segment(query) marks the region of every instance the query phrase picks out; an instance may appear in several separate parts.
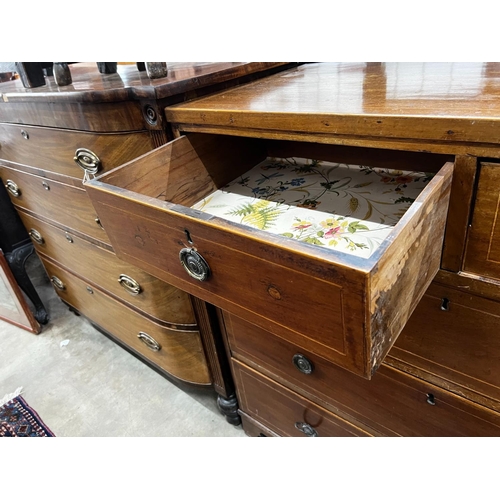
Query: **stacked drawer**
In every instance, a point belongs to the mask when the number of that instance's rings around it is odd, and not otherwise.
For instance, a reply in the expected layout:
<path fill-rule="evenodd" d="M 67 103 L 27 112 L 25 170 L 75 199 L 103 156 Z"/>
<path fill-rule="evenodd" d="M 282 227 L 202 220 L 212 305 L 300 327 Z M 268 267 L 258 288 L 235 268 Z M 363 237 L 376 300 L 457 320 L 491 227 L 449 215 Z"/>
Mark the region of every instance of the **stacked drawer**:
<path fill-rule="evenodd" d="M 385 362 L 371 380 L 362 379 L 287 340 L 227 313 L 223 313 L 237 390 L 244 424 L 249 421 L 250 434 L 320 436 L 365 435 L 406 436 L 500 436 L 500 415 L 483 406 L 431 383 L 394 368 Z M 398 344 L 405 345 L 422 334 L 422 330 L 411 321 L 398 339 Z M 426 298 L 414 314 L 419 317 L 427 304 Z M 443 352 L 451 356 L 455 349 L 448 350 L 443 346 Z M 471 381 L 474 374 L 471 367 L 468 376 Z M 461 339 L 456 339 L 454 344 L 459 345 Z M 331 426 L 332 420 L 338 425 Z M 292 403 L 284 404 L 285 399 Z"/>
<path fill-rule="evenodd" d="M 94 324 L 107 332 L 119 343 L 163 372 L 183 381 L 203 385 L 211 385 L 211 379 L 190 299 L 187 294 L 118 259 L 88 197 L 82 181 L 85 175 L 108 171 L 154 148 L 148 132 L 112 133 L 95 133 L 8 124 L 1 124 L 0 176 L 30 235 L 57 292 L 61 299 L 88 318 Z"/>

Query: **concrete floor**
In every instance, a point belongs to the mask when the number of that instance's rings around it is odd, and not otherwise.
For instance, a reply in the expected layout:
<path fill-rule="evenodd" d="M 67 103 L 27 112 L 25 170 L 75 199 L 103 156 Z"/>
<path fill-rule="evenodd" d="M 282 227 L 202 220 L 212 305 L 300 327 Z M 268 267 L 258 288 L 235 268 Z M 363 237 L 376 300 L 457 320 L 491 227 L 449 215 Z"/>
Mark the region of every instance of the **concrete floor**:
<path fill-rule="evenodd" d="M 199 389 L 182 390 L 147 366 L 96 330 L 82 317 L 75 316 L 57 297 L 36 256 L 31 256 L 28 265 L 28 271 L 50 315 L 50 321 L 38 336 L 0 320 L 0 398 L 22 386 L 24 398 L 38 413 L 47 426 L 59 437 L 121 437 L 172 436 L 245 437 L 242 427 L 229 425 L 217 409 L 215 391 Z"/>

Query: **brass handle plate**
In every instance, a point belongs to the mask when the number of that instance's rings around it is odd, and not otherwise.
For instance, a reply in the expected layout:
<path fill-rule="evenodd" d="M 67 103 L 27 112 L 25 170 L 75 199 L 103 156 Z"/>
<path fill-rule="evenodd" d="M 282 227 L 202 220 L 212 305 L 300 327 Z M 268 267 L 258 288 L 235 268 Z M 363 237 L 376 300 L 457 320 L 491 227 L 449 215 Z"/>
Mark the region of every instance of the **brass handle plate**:
<path fill-rule="evenodd" d="M 295 354 L 292 359 L 293 365 L 302 373 L 308 375 L 312 373 L 314 368 L 313 365 L 304 355 L 300 354 Z"/>
<path fill-rule="evenodd" d="M 318 434 L 316 430 L 310 425 L 306 423 L 302 422 L 297 422 L 296 421 L 295 426 L 299 431 L 303 432 L 306 436 L 311 437 L 318 437 Z"/>
<path fill-rule="evenodd" d="M 50 279 L 54 286 L 60 290 L 65 290 L 66 288 L 64 284 L 58 277 L 54 276 L 53 275 Z"/>
<path fill-rule="evenodd" d="M 137 336 L 148 348 L 154 351 L 158 351 L 161 349 L 161 345 L 151 336 L 148 334 L 144 332 L 140 332 Z"/>
<path fill-rule="evenodd" d="M 31 230 L 30 228 L 29 234 L 32 240 L 38 244 L 42 245 L 43 243 L 44 245 L 44 239 L 41 234 L 40 232 L 33 228 Z"/>
<path fill-rule="evenodd" d="M 137 295 L 141 293 L 142 289 L 140 285 L 137 281 L 130 277 L 124 274 L 120 274 L 118 281 L 123 288 L 128 292 L 133 295 Z"/>
<path fill-rule="evenodd" d="M 19 188 L 16 183 L 11 180 L 8 179 L 6 182 L 5 186 L 8 191 L 9 191 L 11 195 L 15 197 L 19 197 L 21 194 L 21 192 Z"/>
<path fill-rule="evenodd" d="M 88 149 L 84 148 L 78 148 L 75 152 L 74 160 L 78 166 L 88 173 L 95 174 L 97 173 L 101 165 L 101 162 L 99 158 L 95 153 Z"/>
<path fill-rule="evenodd" d="M 184 248 L 179 252 L 179 257 L 182 265 L 188 274 L 195 279 L 201 281 L 207 281 L 211 274 L 210 268 L 205 260 L 198 252 L 191 248 Z"/>

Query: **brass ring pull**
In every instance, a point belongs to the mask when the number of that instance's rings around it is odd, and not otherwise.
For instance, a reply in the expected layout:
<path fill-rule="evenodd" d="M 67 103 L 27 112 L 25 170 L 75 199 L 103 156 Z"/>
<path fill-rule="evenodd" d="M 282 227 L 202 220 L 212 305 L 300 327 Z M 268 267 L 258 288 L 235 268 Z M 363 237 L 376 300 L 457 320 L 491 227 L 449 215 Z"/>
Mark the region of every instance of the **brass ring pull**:
<path fill-rule="evenodd" d="M 8 191 L 9 191 L 11 195 L 15 197 L 19 197 L 21 194 L 21 192 L 19 188 L 16 183 L 11 180 L 7 180 L 5 186 Z"/>
<path fill-rule="evenodd" d="M 311 437 L 318 437 L 318 434 L 316 430 L 310 425 L 306 423 L 302 422 L 297 422 L 296 421 L 295 426 L 299 431 L 303 432 L 306 436 Z"/>
<path fill-rule="evenodd" d="M 158 351 L 161 349 L 161 345 L 152 337 L 148 334 L 144 332 L 140 332 L 137 336 L 148 348 L 154 351 Z"/>
<path fill-rule="evenodd" d="M 50 279 L 54 286 L 60 290 L 65 290 L 66 288 L 64 284 L 58 277 L 54 276 L 53 275 Z"/>
<path fill-rule="evenodd" d="M 92 174 L 96 174 L 101 166 L 101 162 L 99 158 L 95 153 L 88 149 L 84 148 L 78 148 L 75 153 L 74 160 L 80 168 L 87 172 Z"/>
<path fill-rule="evenodd" d="M 207 281 L 211 274 L 210 268 L 205 260 L 198 252 L 193 249 L 189 248 L 184 248 L 179 252 L 179 257 L 182 265 L 188 274 L 195 279 L 201 281 Z"/>
<path fill-rule="evenodd" d="M 118 281 L 123 288 L 128 292 L 133 295 L 137 295 L 141 293 L 142 290 L 140 285 L 137 281 L 130 277 L 124 274 L 120 274 Z"/>
<path fill-rule="evenodd" d="M 33 228 L 31 230 L 30 228 L 29 234 L 32 240 L 38 244 L 42 245 L 43 243 L 44 245 L 44 239 L 41 234 L 40 232 Z"/>
<path fill-rule="evenodd" d="M 304 356 L 301 354 L 295 354 L 292 359 L 293 364 L 298 370 L 304 374 L 308 375 L 312 373 L 314 368 L 312 363 Z"/>

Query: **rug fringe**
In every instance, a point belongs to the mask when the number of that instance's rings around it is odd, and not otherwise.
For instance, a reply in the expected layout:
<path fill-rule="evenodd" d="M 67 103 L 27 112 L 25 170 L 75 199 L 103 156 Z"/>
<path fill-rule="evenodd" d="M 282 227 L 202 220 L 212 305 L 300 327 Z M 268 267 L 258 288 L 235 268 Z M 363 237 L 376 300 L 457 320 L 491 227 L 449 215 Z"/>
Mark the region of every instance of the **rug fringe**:
<path fill-rule="evenodd" d="M 22 393 L 23 389 L 24 388 L 20 387 L 16 389 L 16 391 L 10 394 L 5 395 L 0 401 L 0 407 L 4 406 L 6 404 L 16 397 L 20 395 Z"/>

